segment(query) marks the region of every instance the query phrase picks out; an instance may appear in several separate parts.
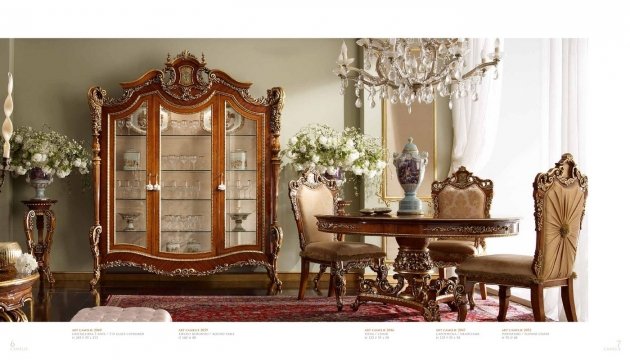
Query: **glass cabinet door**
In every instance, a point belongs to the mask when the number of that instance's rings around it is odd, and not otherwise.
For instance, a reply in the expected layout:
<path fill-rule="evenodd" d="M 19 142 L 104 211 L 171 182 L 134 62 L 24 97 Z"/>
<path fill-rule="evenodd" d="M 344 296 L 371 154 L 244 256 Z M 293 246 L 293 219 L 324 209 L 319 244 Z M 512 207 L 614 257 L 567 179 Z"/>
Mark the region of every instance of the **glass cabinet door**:
<path fill-rule="evenodd" d="M 132 245 L 147 249 L 147 201 L 145 183 L 147 167 L 147 131 L 148 127 L 147 114 L 148 101 L 146 99 L 134 112 L 129 115 L 113 119 L 114 133 L 114 147 L 115 151 L 113 184 L 114 198 L 114 226 L 115 232 L 114 245 Z"/>
<path fill-rule="evenodd" d="M 257 171 L 258 165 L 257 146 L 258 142 L 257 121 L 249 119 L 238 112 L 227 100 L 224 104 L 225 122 L 225 159 L 226 188 L 225 205 L 225 242 L 223 246 L 227 249 L 233 247 L 245 245 L 256 245 L 258 224 L 257 202 L 258 194 Z"/>
<path fill-rule="evenodd" d="M 212 218 L 213 214 L 212 201 L 212 179 L 213 143 L 212 139 L 213 117 L 212 106 L 195 113 L 180 113 L 168 110 L 160 106 L 160 118 L 161 127 L 159 133 L 159 164 L 160 170 L 158 180 L 160 185 L 159 252 L 178 254 L 205 253 L 214 252 L 212 244 Z"/>

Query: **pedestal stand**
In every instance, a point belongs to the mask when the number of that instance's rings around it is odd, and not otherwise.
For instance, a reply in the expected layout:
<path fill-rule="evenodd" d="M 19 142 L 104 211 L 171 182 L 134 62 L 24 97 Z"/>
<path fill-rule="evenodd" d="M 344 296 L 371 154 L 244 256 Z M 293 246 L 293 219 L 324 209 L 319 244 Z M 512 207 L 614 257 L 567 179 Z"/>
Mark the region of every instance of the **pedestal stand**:
<path fill-rule="evenodd" d="M 25 213 L 24 220 L 24 226 L 26 235 L 28 252 L 35 257 L 38 263 L 38 270 L 40 274 L 40 282 L 44 283 L 44 276 L 51 286 L 54 285 L 55 281 L 50 270 L 49 263 L 50 252 L 52 245 L 53 236 L 56 226 L 56 220 L 55 215 L 51 208 L 58 200 L 48 199 L 30 199 L 32 200 L 21 201 L 30 209 Z M 35 228 L 37 231 L 37 243 L 34 243 L 34 234 Z"/>

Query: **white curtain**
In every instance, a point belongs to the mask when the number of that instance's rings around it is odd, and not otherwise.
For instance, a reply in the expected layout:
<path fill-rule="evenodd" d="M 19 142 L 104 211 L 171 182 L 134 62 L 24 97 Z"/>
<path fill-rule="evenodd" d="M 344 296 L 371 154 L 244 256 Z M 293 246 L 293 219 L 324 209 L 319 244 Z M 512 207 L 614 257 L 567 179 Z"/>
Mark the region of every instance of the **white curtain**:
<path fill-rule="evenodd" d="M 453 108 L 454 142 L 452 169 L 462 164 L 483 178 L 493 179 L 494 185 L 494 196 L 491 214 L 495 216 L 515 216 L 521 218 L 520 235 L 504 239 L 492 238 L 487 240 L 489 254 L 508 254 L 533 255 L 535 246 L 535 232 L 533 215 L 532 182 L 536 174 L 552 167 L 566 151 L 572 153 L 580 169 L 588 176 L 589 171 L 585 153 L 586 92 L 587 54 L 587 41 L 580 39 L 508 39 L 505 43 L 505 54 L 498 84 L 501 95 L 480 97 L 477 103 L 466 103 L 467 99 L 460 99 Z M 588 279 L 587 267 L 589 198 L 587 201 L 587 214 L 583 223 L 574 271 L 579 275 L 573 284 L 577 315 L 580 321 L 587 321 Z M 545 291 L 545 310 L 549 318 L 559 320 L 565 319 L 558 288 Z M 513 288 L 511 295 L 529 300 L 529 289 Z M 486 84 L 494 87 L 496 82 L 489 78 Z"/>
<path fill-rule="evenodd" d="M 544 39 L 542 46 L 542 77 L 541 121 L 543 140 L 543 144 L 549 150 L 541 152 L 542 156 L 541 162 L 545 164 L 552 164 L 560 158 L 561 154 L 568 152 L 572 153 L 579 167 L 588 177 L 585 152 L 586 105 L 587 57 L 587 39 Z M 574 283 L 574 292 L 577 315 L 580 321 L 587 321 L 588 295 L 588 274 L 587 270 L 588 236 L 588 214 L 583 221 L 583 226 L 579 239 L 577 256 L 574 269 L 578 276 Z M 548 317 L 557 320 L 566 320 L 558 288 L 545 290 L 545 310 Z"/>
<path fill-rule="evenodd" d="M 475 172 L 484 166 L 487 162 L 493 149 L 497 131 L 497 127 L 500 109 L 502 80 L 500 72 L 497 80 L 493 79 L 494 75 L 490 73 L 483 79 L 482 83 L 478 88 L 478 101 L 473 101 L 471 95 L 457 99 L 453 99 L 452 117 L 453 123 L 453 145 L 450 174 L 463 165 L 470 171 Z M 467 66 L 466 72 L 478 63 L 482 53 L 486 55 L 495 52 L 495 39 L 470 39 L 470 50 L 465 57 L 465 62 Z"/>

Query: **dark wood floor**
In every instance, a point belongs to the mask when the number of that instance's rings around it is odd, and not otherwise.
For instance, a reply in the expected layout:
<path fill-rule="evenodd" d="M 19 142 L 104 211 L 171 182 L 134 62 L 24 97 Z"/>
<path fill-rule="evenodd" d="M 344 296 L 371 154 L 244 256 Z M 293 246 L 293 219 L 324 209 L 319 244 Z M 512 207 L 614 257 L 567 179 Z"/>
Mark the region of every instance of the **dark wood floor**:
<path fill-rule="evenodd" d="M 156 295 L 203 295 L 207 296 L 232 295 L 264 296 L 268 295 L 267 287 L 259 282 L 255 283 L 240 283 L 233 287 L 223 285 L 219 286 L 210 285 L 197 281 L 190 282 L 176 281 L 172 282 L 162 281 L 155 282 L 147 281 L 132 282 L 128 281 L 120 282 L 108 282 L 101 285 L 98 297 L 89 291 L 89 284 L 84 281 L 57 281 L 54 287 L 33 287 L 33 317 L 29 316 L 28 303 L 25 310 L 32 321 L 65 322 L 70 320 L 77 312 L 83 308 L 95 306 L 100 297 L 100 302 L 102 306 L 109 295 L 117 294 Z M 284 283 L 282 295 L 297 296 L 297 283 Z M 310 283 L 305 296 L 326 296 L 327 282 L 322 281 L 320 288 L 324 290 L 324 294 L 315 292 Z M 347 295 L 356 295 L 356 289 L 348 288 Z"/>

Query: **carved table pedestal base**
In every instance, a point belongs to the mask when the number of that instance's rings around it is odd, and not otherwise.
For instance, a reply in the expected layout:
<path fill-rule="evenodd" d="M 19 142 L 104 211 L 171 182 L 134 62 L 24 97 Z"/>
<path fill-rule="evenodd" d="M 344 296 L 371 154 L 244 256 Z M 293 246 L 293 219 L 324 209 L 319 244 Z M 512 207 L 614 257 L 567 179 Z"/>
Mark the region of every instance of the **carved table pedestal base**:
<path fill-rule="evenodd" d="M 356 312 L 360 305 L 370 301 L 399 305 L 415 309 L 421 312 L 426 321 L 440 321 L 439 302 L 449 302 L 449 306 L 454 309 L 461 305 L 465 306 L 467 302 L 463 285 L 457 285 L 454 279 L 443 280 L 439 279 L 431 280 L 431 270 L 433 266 L 427 247 L 430 240 L 426 238 L 419 238 L 397 237 L 399 249 L 394 265 L 396 285 L 391 285 L 387 279 L 387 271 L 381 271 L 376 280 L 363 280 L 360 285 L 360 292 L 352 307 Z"/>

